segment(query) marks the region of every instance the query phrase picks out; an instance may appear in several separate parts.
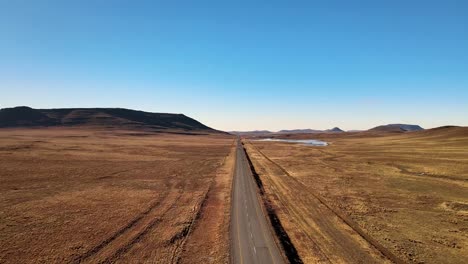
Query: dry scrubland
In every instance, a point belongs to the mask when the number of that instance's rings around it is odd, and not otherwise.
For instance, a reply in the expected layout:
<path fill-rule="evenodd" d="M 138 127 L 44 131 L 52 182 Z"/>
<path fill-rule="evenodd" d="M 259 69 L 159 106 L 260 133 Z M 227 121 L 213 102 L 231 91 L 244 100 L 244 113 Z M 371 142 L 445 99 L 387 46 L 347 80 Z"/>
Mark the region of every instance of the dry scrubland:
<path fill-rule="evenodd" d="M 325 134 L 308 136 L 328 141 L 330 145 L 326 147 L 312 147 L 291 143 L 248 141 L 245 145 L 262 180 L 269 198 L 304 262 L 309 263 L 323 262 L 344 263 L 379 263 L 387 261 L 414 263 L 466 263 L 468 256 L 468 128 L 443 128 L 428 131 L 392 134 Z"/>
<path fill-rule="evenodd" d="M 203 263 L 210 262 L 220 263 L 228 261 L 228 234 L 231 176 L 234 159 L 233 137 L 223 135 L 197 135 L 155 134 L 126 131 L 103 131 L 79 128 L 75 129 L 0 129 L 0 263 L 53 263 L 78 262 L 89 263 L 108 262 L 127 263 L 132 262 L 163 263 L 180 262 Z"/>

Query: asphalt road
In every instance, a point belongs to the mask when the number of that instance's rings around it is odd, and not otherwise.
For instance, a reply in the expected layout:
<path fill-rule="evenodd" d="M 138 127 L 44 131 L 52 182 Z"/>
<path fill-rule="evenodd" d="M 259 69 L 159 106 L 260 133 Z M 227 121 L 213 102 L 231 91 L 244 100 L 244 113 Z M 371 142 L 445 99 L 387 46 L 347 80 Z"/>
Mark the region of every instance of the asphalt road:
<path fill-rule="evenodd" d="M 268 263 L 279 264 L 284 262 L 279 249 L 274 240 L 268 220 L 261 209 L 260 201 L 257 195 L 257 187 L 253 177 L 246 157 L 241 144 L 238 142 L 237 148 L 235 174 L 234 179 L 231 221 L 232 244 L 231 251 L 233 263 L 242 263 L 246 264 L 255 263 Z"/>

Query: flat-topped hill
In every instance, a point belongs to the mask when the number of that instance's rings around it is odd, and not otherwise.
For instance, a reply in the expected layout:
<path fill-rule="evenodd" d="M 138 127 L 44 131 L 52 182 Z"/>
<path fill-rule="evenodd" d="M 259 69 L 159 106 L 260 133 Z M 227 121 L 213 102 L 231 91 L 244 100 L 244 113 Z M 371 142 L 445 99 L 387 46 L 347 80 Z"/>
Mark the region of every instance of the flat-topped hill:
<path fill-rule="evenodd" d="M 128 109 L 118 108 L 74 108 L 52 109 L 35 109 L 24 106 L 19 107 L 0 109 L 0 127 L 20 127 L 63 126 L 87 126 L 129 128 L 145 128 L 160 129 L 197 130 L 210 131 L 214 132 L 217 131 L 203 124 L 196 120 L 182 114 L 160 113 L 154 113 Z"/>

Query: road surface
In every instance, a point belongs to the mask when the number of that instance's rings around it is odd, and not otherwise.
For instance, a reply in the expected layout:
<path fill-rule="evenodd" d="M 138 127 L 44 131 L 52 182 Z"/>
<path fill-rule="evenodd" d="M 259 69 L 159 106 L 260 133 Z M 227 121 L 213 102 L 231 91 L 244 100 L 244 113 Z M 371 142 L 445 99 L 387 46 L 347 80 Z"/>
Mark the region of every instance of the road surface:
<path fill-rule="evenodd" d="M 239 140 L 237 145 L 236 164 L 234 178 L 233 196 L 231 220 L 232 245 L 231 250 L 233 263 L 249 264 L 254 263 L 282 264 L 284 261 L 276 244 L 267 219 L 261 209 L 260 201 L 257 195 L 257 187 L 253 177 L 245 154 Z"/>

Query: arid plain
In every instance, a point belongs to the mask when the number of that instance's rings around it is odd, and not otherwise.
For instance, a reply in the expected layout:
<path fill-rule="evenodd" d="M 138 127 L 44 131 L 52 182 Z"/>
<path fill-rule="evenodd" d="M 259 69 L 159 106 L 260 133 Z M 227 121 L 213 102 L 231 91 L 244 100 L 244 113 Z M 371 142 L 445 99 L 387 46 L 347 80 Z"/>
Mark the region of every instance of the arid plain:
<path fill-rule="evenodd" d="M 0 263 L 234 263 L 238 262 L 313 263 L 463 263 L 468 254 L 468 127 L 443 127 L 424 130 L 418 126 L 397 124 L 382 126 L 364 132 L 343 132 L 337 128 L 321 132 L 253 133 L 238 137 L 208 127 L 182 114 L 153 113 L 119 108 L 37 109 L 19 107 L 0 110 L 0 251 Z M 286 139 L 313 139 L 326 141 L 328 145 L 316 146 L 257 139 L 267 137 Z M 418 129 L 412 132 L 401 128 Z"/>
<path fill-rule="evenodd" d="M 226 134 L 154 133 L 120 130 L 54 127 L 56 128 L 24 129 L 0 129 L 0 263 L 133 263 L 137 262 L 166 263 L 223 263 L 228 261 L 229 241 L 228 237 L 230 193 L 234 155 L 234 137 Z"/>
<path fill-rule="evenodd" d="M 244 140 L 245 146 L 262 181 L 269 201 L 276 211 L 304 263 L 464 263 L 468 257 L 468 132 L 465 127 L 444 127 L 424 131 L 401 133 L 333 133 L 290 135 L 278 135 L 278 137 L 299 139 L 312 138 L 327 141 L 330 145 L 322 147 L 280 142 Z"/>

